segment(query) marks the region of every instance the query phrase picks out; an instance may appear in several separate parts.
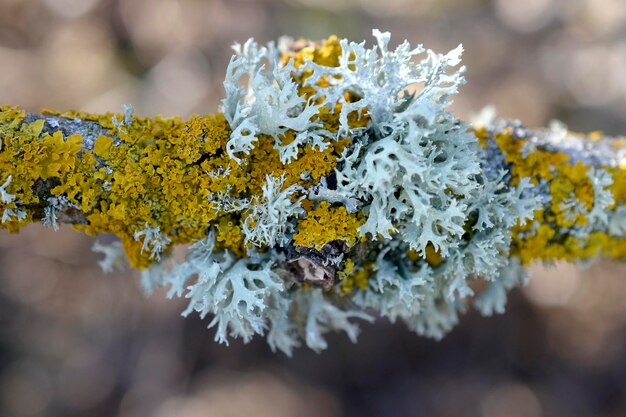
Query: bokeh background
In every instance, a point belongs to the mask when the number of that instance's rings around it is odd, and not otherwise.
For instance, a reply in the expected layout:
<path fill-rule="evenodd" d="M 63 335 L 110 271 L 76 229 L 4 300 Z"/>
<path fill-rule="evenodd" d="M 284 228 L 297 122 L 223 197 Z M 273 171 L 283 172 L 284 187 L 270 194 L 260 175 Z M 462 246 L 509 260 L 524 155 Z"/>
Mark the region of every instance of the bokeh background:
<path fill-rule="evenodd" d="M 162 292 L 147 300 L 139 289 L 137 273 L 101 274 L 90 248 L 94 241 L 66 227 L 57 232 L 32 225 L 17 235 L 0 232 L 0 416 L 196 417 L 213 416 L 472 416 L 497 417 L 582 416 L 626 417 L 626 266 L 599 261 L 588 267 L 567 265 L 533 266 L 534 279 L 525 289 L 513 291 L 506 315 L 486 319 L 470 311 L 449 336 L 439 343 L 410 334 L 403 326 L 382 322 L 364 326 L 359 344 L 352 345 L 343 335 L 332 336 L 329 350 L 319 355 L 299 349 L 293 359 L 271 353 L 261 338 L 247 345 L 234 341 L 229 348 L 213 343 L 213 332 L 198 318 L 181 318 L 182 303 L 165 300 Z M 611 134 L 626 133 L 626 1 L 620 0 L 150 0 L 0 0 L 0 102 L 35 110 L 44 107 L 100 112 L 121 110 L 123 103 L 132 103 L 139 115 L 183 115 L 214 112 L 223 94 L 221 83 L 233 42 L 253 37 L 265 43 L 284 34 L 319 39 L 331 34 L 371 42 L 371 28 L 390 30 L 396 42 L 406 39 L 443 52 L 463 42 L 469 82 L 455 100 L 454 109 L 462 118 L 469 118 L 487 104 L 494 104 L 503 117 L 518 118 L 531 126 L 541 126 L 558 117 L 575 130 L 602 130 Z"/>

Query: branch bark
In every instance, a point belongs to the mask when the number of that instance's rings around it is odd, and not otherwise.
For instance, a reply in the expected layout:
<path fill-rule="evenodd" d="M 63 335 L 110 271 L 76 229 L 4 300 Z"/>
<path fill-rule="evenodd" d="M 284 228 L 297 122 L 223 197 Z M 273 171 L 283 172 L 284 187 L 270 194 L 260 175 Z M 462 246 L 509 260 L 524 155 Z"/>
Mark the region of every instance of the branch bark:
<path fill-rule="evenodd" d="M 223 149 L 231 130 L 220 116 L 195 117 L 190 120 L 135 118 L 125 127 L 123 114 L 31 113 L 4 106 L 0 126 L 4 144 L 0 152 L 2 181 L 12 178 L 3 188 L 3 192 L 14 197 L 3 202 L 4 217 L 2 227 L 16 231 L 25 224 L 42 220 L 49 225 L 68 223 L 88 233 L 114 233 L 122 240 L 133 265 L 141 268 L 149 265 L 159 254 L 156 249 L 167 251 L 173 243 L 188 243 L 203 236 L 209 227 L 221 227 L 224 246 L 243 257 L 247 248 L 241 232 L 244 216 L 231 210 L 220 211 L 218 207 L 228 202 L 227 189 L 242 186 L 238 181 L 250 180 L 256 184 L 236 197 L 247 200 L 260 193 L 262 182 L 258 178 L 261 174 L 288 174 L 294 184 L 310 166 L 280 167 L 274 155 L 265 160 L 252 158 L 251 166 L 243 167 L 228 159 Z M 537 186 L 546 189 L 541 216 L 535 220 L 544 225 L 555 218 L 554 195 L 557 182 L 565 181 L 571 195 L 576 198 L 576 186 L 584 187 L 586 193 L 594 193 L 592 170 L 608 171 L 614 180 L 607 187 L 615 202 L 604 209 L 610 231 L 587 228 L 586 234 L 606 233 L 608 241 L 596 250 L 606 251 L 607 245 L 616 247 L 607 254 L 617 259 L 624 256 L 624 222 L 626 151 L 626 140 L 604 136 L 599 133 L 579 134 L 560 128 L 532 130 L 515 121 L 499 121 L 474 129 L 489 160 L 505 160 L 507 188 L 524 176 L 532 177 Z M 335 283 L 340 266 L 330 261 L 339 257 L 364 260 L 378 244 L 374 241 L 348 246 L 340 240 L 329 240 L 325 249 L 292 245 L 282 250 L 291 260 L 288 268 L 298 280 L 312 282 L 326 288 Z M 583 211 L 579 219 L 550 226 L 554 234 L 547 246 L 564 246 L 579 224 L 587 220 Z M 305 185 L 311 188 L 323 179 L 331 184 L 339 153 L 337 149 L 334 153 L 312 151 L 300 157 L 323 157 L 332 161 Z M 188 217 L 181 215 L 178 205 L 170 211 L 164 204 L 175 195 L 181 200 L 195 201 L 200 193 L 205 201 L 197 206 L 206 212 L 190 211 Z M 529 252 L 520 238 L 511 251 L 529 262 L 541 257 L 535 251 Z M 162 238 L 163 248 L 154 248 L 136 236 L 143 229 L 153 229 L 155 239 Z M 168 194 L 159 189 L 175 170 L 181 192 Z M 132 200 L 143 202 L 139 206 L 154 208 L 144 220 L 130 214 Z M 545 259 L 588 257 L 589 251 L 569 252 L 558 251 Z M 187 145 L 187 155 L 181 155 L 180 143 L 189 139 L 191 133 L 197 141 Z M 146 162 L 151 154 L 158 155 L 159 161 Z M 160 178 L 155 187 L 150 186 L 155 175 Z M 121 213 L 111 209 L 126 204 Z M 572 167 L 578 167 L 579 173 L 570 174 Z M 227 170 L 238 171 L 221 177 Z M 203 184 L 214 189 L 199 189 Z M 46 164 L 55 166 L 51 173 Z M 585 213 L 593 211 L 593 203 Z"/>

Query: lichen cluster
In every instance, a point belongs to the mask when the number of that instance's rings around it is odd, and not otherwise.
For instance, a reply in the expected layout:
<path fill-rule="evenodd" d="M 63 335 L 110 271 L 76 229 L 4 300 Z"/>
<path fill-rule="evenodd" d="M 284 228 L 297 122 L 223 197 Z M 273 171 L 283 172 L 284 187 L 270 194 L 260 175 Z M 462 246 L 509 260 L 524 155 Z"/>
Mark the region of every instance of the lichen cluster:
<path fill-rule="evenodd" d="M 535 195 L 544 202 L 534 214 L 533 221 L 513 228 L 513 241 L 510 252 L 511 256 L 519 257 L 524 265 L 538 260 L 550 262 L 561 260 L 572 261 L 589 259 L 601 255 L 618 260 L 626 258 L 626 231 L 624 227 L 624 205 L 626 201 L 626 167 L 608 161 L 588 162 L 569 154 L 567 146 L 560 150 L 548 144 L 539 147 L 531 146 L 526 135 L 516 135 L 513 127 L 499 127 L 495 129 L 479 128 L 476 133 L 485 147 L 490 142 L 498 147 L 510 168 L 512 184 L 516 184 L 523 178 L 529 178 L 536 190 Z M 587 137 L 570 132 L 571 137 L 578 137 L 581 142 L 589 142 L 602 136 L 598 131 Z M 615 141 L 616 151 L 620 148 L 619 141 Z"/>
<path fill-rule="evenodd" d="M 224 80 L 225 96 L 218 114 L 187 118 L 138 118 L 128 106 L 122 114 L 93 115 L 80 112 L 27 113 L 16 107 L 0 106 L 0 206 L 3 227 L 13 232 L 36 220 L 55 228 L 62 222 L 90 235 L 113 233 L 120 240 L 110 246 L 97 243 L 93 249 L 106 255 L 101 266 L 106 270 L 121 266 L 120 255 L 141 272 L 147 294 L 157 287 L 169 287 L 168 296 L 190 299 L 185 314 L 211 315 L 218 341 L 264 333 L 271 347 L 289 354 L 302 342 L 316 351 L 326 348 L 325 332 L 342 329 L 353 341 L 359 331 L 353 319 L 371 320 L 371 312 L 405 323 L 417 333 L 439 338 L 454 326 L 470 302 L 486 315 L 503 311 L 507 291 L 524 281 L 523 266 L 533 261 L 584 260 L 600 255 L 626 259 L 626 171 L 623 142 L 562 132 L 537 135 L 517 123 L 495 122 L 470 128 L 446 109 L 464 79 L 460 47 L 443 55 L 404 42 L 392 51 L 389 34 L 375 31 L 376 47 L 331 37 L 321 42 L 284 40 L 261 47 L 251 40 L 236 47 Z M 190 244 L 184 263 L 170 257 L 173 245 Z M 481 293 L 475 294 L 474 280 L 488 282 Z M 593 144 L 580 152 L 582 142 Z"/>

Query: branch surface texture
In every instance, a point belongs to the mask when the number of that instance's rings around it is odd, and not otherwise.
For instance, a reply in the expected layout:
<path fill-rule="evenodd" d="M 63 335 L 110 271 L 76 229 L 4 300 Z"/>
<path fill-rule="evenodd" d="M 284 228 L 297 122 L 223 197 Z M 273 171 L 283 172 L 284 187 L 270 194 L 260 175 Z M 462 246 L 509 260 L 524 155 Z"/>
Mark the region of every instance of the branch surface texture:
<path fill-rule="evenodd" d="M 390 50 L 390 35 L 374 30 L 375 47 L 331 37 L 321 42 L 284 40 L 261 47 L 252 40 L 235 46 L 224 83 L 225 96 L 218 114 L 188 118 L 138 118 L 129 105 L 122 114 L 97 115 L 73 112 L 28 113 L 11 106 L 0 106 L 0 225 L 15 233 L 29 223 L 40 221 L 53 228 L 64 222 L 90 235 L 113 233 L 120 241 L 110 245 L 95 243 L 94 250 L 105 255 L 100 265 L 108 272 L 127 263 L 142 270 L 142 283 L 148 295 L 157 287 L 167 287 L 169 297 L 185 297 L 189 303 L 183 314 L 207 315 L 220 343 L 237 336 L 246 340 L 263 333 L 272 349 L 290 354 L 301 343 L 317 351 L 327 348 L 325 333 L 340 329 L 354 341 L 358 333 L 357 320 L 372 320 L 374 314 L 401 321 L 421 335 L 440 338 L 458 322 L 458 315 L 473 303 L 485 316 L 504 311 L 507 291 L 525 281 L 524 266 L 532 262 L 579 261 L 602 256 L 623 261 L 626 257 L 626 140 L 604 137 L 601 133 L 577 134 L 557 125 L 545 130 L 529 130 L 518 122 L 489 120 L 469 126 L 445 109 L 464 80 L 460 46 L 444 55 L 405 42 Z M 169 254 L 176 244 L 189 244 L 185 261 L 176 260 Z"/>

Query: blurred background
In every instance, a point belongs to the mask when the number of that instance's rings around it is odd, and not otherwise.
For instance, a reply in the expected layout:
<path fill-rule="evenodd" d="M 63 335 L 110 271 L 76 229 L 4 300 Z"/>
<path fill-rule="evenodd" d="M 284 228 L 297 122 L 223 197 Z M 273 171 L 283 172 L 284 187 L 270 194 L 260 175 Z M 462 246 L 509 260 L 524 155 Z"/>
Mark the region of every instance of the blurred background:
<path fill-rule="evenodd" d="M 213 416 L 473 416 L 496 417 L 584 416 L 626 417 L 626 266 L 599 261 L 586 268 L 568 265 L 533 266 L 533 280 L 526 288 L 512 292 L 506 315 L 485 319 L 470 311 L 449 336 L 439 343 L 413 335 L 402 326 L 382 322 L 364 327 L 358 344 L 352 345 L 343 335 L 331 336 L 330 349 L 320 355 L 299 349 L 292 360 L 270 352 L 263 339 L 227 347 L 213 343 L 213 331 L 196 317 L 181 318 L 182 303 L 166 300 L 162 292 L 147 300 L 140 291 L 137 273 L 103 275 L 90 248 L 94 241 L 66 227 L 57 232 L 32 225 L 17 235 L 0 232 L 0 416 L 196 417 Z M 37 110 L 42 107 L 100 112 L 121 111 L 123 103 L 132 103 L 140 116 L 214 113 L 223 94 L 222 82 L 232 43 L 252 37 L 264 42 L 286 35 L 319 39 L 331 34 L 371 42 L 371 28 L 390 30 L 396 43 L 405 39 L 444 52 L 463 42 L 469 82 L 455 100 L 454 109 L 460 117 L 469 118 L 487 104 L 494 104 L 501 116 L 520 119 L 530 126 L 544 125 L 558 117 L 575 130 L 603 130 L 610 134 L 626 133 L 626 0 L 615 0 L 207 0 L 0 0 L 0 102 Z"/>

